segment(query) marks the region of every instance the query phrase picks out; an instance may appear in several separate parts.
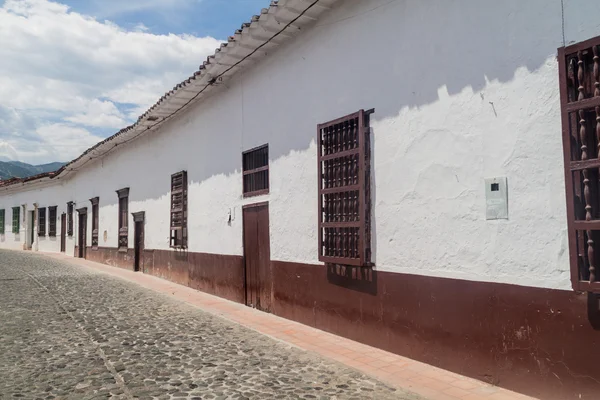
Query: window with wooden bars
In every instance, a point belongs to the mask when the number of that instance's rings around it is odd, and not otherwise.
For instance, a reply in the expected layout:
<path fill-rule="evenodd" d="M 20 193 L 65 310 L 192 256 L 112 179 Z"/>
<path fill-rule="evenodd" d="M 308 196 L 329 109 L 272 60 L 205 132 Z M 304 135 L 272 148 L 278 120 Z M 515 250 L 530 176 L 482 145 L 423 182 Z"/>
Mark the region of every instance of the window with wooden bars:
<path fill-rule="evenodd" d="M 17 206 L 12 208 L 12 233 L 18 234 L 20 231 L 20 207 Z"/>
<path fill-rule="evenodd" d="M 4 209 L 0 209 L 0 235 L 4 235 L 5 233 L 5 211 Z"/>
<path fill-rule="evenodd" d="M 558 49 L 563 146 L 565 173 L 569 246 L 572 287 L 577 290 L 600 293 L 600 280 L 598 267 L 600 263 L 600 119 L 600 37 Z"/>
<path fill-rule="evenodd" d="M 45 236 L 46 234 L 46 208 L 38 208 L 38 236 Z"/>
<path fill-rule="evenodd" d="M 188 190 L 187 171 L 182 171 L 171 175 L 171 196 L 170 219 L 170 247 L 177 249 L 186 249 L 188 241 L 187 223 L 188 215 Z"/>
<path fill-rule="evenodd" d="M 118 235 L 118 244 L 119 250 L 127 251 L 128 246 L 128 202 L 129 188 L 125 188 L 117 191 L 118 197 L 119 198 L 118 223 L 119 228 Z"/>
<path fill-rule="evenodd" d="M 68 202 L 67 205 L 67 235 L 71 237 L 73 236 L 73 223 L 74 203 L 72 202 Z"/>
<path fill-rule="evenodd" d="M 57 223 L 57 206 L 51 206 L 49 207 L 48 208 L 48 233 L 49 237 L 56 237 Z"/>
<path fill-rule="evenodd" d="M 371 266 L 371 189 L 370 185 L 371 157 L 369 118 L 373 110 L 365 111 L 360 111 L 338 119 L 318 125 L 318 172 L 319 176 L 318 199 L 319 214 L 318 219 L 319 260 L 326 263 L 356 266 Z"/>
<path fill-rule="evenodd" d="M 97 249 L 99 240 L 98 241 L 99 233 L 99 197 L 95 197 L 90 200 L 92 207 L 92 236 L 91 240 L 93 249 Z"/>
<path fill-rule="evenodd" d="M 269 158 L 268 143 L 259 147 L 246 151 L 242 153 L 243 169 L 243 193 L 244 197 L 250 197 L 269 193 Z"/>

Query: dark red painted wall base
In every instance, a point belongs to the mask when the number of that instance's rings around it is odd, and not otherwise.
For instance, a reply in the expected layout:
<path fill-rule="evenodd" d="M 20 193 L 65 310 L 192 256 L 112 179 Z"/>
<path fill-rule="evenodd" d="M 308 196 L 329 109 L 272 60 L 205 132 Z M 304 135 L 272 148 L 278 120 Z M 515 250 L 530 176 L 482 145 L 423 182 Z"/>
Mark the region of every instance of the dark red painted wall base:
<path fill-rule="evenodd" d="M 556 400 L 600 399 L 600 332 L 593 329 L 587 319 L 587 295 L 575 292 L 381 272 L 363 268 L 335 267 L 272 261 L 273 279 L 273 313 L 323 330 L 506 388 L 543 399 Z M 245 299 L 243 257 L 156 250 L 145 250 L 144 255 L 144 272 L 235 301 L 243 303 Z M 87 257 L 112 265 L 133 269 L 133 257 L 121 258 L 109 249 L 95 252 L 88 249 Z"/>
<path fill-rule="evenodd" d="M 243 256 L 238 256 L 163 250 L 146 250 L 142 253 L 141 268 L 143 272 L 152 275 L 224 298 L 241 303 L 245 303 Z M 134 271 L 134 250 L 129 248 L 127 252 L 120 252 L 115 248 L 105 248 L 101 247 L 94 251 L 88 247 L 86 258 L 90 260 Z"/>
<path fill-rule="evenodd" d="M 587 317 L 587 295 L 574 292 L 382 272 L 358 268 L 328 267 L 273 261 L 274 313 L 305 324 L 468 376 L 542 399 L 600 399 L 600 333 L 591 327 Z"/>
<path fill-rule="evenodd" d="M 127 249 L 127 251 L 121 251 L 115 248 L 99 247 L 95 250 L 90 247 L 86 247 L 86 259 L 93 261 L 107 264 L 116 267 L 132 270 L 134 269 L 134 253 L 133 249 Z"/>

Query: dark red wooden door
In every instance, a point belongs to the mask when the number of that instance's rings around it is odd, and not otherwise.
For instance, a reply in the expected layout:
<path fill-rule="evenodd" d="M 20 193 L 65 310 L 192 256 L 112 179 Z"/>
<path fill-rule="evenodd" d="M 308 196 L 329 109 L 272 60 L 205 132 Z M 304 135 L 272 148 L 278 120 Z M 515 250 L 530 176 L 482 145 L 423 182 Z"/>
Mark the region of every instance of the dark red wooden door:
<path fill-rule="evenodd" d="M 272 275 L 270 259 L 269 213 L 268 204 L 262 204 L 245 207 L 243 211 L 244 239 L 245 272 L 246 288 L 246 305 L 268 312 L 271 310 L 272 298 Z"/>
<path fill-rule="evenodd" d="M 139 272 L 142 268 L 141 258 L 144 246 L 144 221 L 135 221 L 134 230 L 134 270 Z"/>
<path fill-rule="evenodd" d="M 61 226 L 60 247 L 60 251 L 65 253 L 66 249 L 66 215 L 64 212 L 61 216 Z"/>
<path fill-rule="evenodd" d="M 87 213 L 81 212 L 79 215 L 79 236 L 78 234 L 79 242 L 79 258 L 86 258 L 87 234 Z"/>

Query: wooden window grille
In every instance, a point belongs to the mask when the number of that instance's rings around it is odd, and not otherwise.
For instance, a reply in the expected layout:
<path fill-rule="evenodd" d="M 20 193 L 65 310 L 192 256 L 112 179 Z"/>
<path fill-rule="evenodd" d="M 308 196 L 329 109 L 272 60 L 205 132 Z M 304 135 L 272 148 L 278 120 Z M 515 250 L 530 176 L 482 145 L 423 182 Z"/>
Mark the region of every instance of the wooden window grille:
<path fill-rule="evenodd" d="M 92 206 L 92 248 L 98 248 L 99 239 L 99 196 L 94 198 L 90 199 Z"/>
<path fill-rule="evenodd" d="M 244 197 L 250 197 L 269 193 L 269 158 L 268 143 L 259 147 L 246 151 L 242 153 L 243 169 L 243 193 Z"/>
<path fill-rule="evenodd" d="M 0 235 L 4 235 L 5 233 L 5 211 L 4 209 L 0 209 Z"/>
<path fill-rule="evenodd" d="M 576 290 L 600 293 L 600 280 L 598 276 L 598 266 L 600 262 L 600 176 L 599 172 L 600 164 L 600 36 L 599 37 L 558 49 L 560 97 L 561 103 L 562 129 L 565 175 L 568 231 L 572 287 Z"/>
<path fill-rule="evenodd" d="M 46 208 L 38 208 L 38 236 L 45 236 L 46 234 Z"/>
<path fill-rule="evenodd" d="M 129 188 L 125 188 L 117 191 L 118 196 L 119 200 L 119 209 L 118 224 L 119 228 L 118 235 L 118 246 L 120 250 L 126 250 L 128 247 L 128 202 Z"/>
<path fill-rule="evenodd" d="M 360 111 L 332 121 L 318 125 L 318 139 L 319 213 L 318 222 L 319 260 L 326 263 L 356 266 L 371 266 L 371 196 L 370 187 L 371 161 L 369 117 L 373 110 Z"/>
<path fill-rule="evenodd" d="M 67 205 L 67 235 L 70 237 L 74 236 L 73 235 L 73 220 L 74 206 L 73 202 L 68 202 Z"/>
<path fill-rule="evenodd" d="M 18 234 L 20 231 L 20 207 L 17 206 L 12 208 L 12 233 Z"/>
<path fill-rule="evenodd" d="M 170 219 L 170 247 L 177 249 L 186 249 L 188 241 L 187 223 L 188 217 L 188 188 L 187 171 L 182 171 L 171 175 L 171 196 Z"/>
<path fill-rule="evenodd" d="M 48 233 L 49 237 L 56 237 L 57 231 L 56 229 L 57 225 L 57 206 L 51 206 L 49 207 L 48 208 Z"/>

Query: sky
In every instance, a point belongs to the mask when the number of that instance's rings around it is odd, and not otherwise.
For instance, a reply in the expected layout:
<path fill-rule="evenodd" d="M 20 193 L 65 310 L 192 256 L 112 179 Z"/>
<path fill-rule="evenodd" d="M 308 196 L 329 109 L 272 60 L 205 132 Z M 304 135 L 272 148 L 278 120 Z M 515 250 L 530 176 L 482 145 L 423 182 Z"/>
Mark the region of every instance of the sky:
<path fill-rule="evenodd" d="M 34 164 L 72 160 L 88 148 L 132 123 L 167 91 L 194 72 L 203 61 L 244 22 L 270 4 L 268 0 L 0 0 L 0 161 L 17 160 Z"/>

